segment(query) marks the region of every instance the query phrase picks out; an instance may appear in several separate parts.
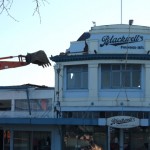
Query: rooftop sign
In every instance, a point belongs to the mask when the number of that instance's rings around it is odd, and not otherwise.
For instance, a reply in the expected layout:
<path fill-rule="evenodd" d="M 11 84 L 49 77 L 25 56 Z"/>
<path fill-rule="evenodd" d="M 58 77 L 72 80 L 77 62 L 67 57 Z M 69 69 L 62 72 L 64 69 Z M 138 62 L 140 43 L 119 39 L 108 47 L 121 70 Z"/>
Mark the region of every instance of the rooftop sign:
<path fill-rule="evenodd" d="M 131 116 L 115 116 L 113 117 L 107 118 L 107 125 L 111 127 L 118 128 L 131 128 L 139 126 L 139 119 Z"/>
<path fill-rule="evenodd" d="M 129 50 L 128 52 L 133 54 L 137 53 L 145 53 L 145 41 L 150 39 L 150 35 L 146 34 L 142 34 L 138 33 L 139 34 L 117 33 L 108 33 L 106 34 L 91 34 L 91 37 L 88 39 L 89 41 L 96 40 L 98 41 L 98 47 L 97 47 L 101 54 L 102 53 L 123 53 Z"/>

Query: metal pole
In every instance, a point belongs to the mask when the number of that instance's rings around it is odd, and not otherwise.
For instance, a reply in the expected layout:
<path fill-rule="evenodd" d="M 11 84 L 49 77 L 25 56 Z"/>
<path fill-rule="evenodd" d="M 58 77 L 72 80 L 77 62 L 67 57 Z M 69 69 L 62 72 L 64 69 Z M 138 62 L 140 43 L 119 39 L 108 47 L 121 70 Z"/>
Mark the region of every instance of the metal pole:
<path fill-rule="evenodd" d="M 107 133 L 108 137 L 107 135 L 108 141 L 107 140 L 108 145 L 108 147 L 107 145 L 108 150 L 110 150 L 110 126 L 108 126 L 108 130 Z"/>
<path fill-rule="evenodd" d="M 122 23 L 122 0 L 121 1 L 121 25 Z"/>
<path fill-rule="evenodd" d="M 120 133 L 119 138 L 120 138 L 119 143 L 120 147 L 119 150 L 123 150 L 124 148 L 123 149 L 124 143 L 124 132 L 122 128 L 119 129 L 119 135 Z"/>
<path fill-rule="evenodd" d="M 13 141 L 14 137 L 14 132 L 12 128 L 10 130 L 10 136 L 11 134 L 10 139 L 10 150 L 14 149 L 14 146 L 13 148 L 14 144 L 14 139 Z"/>
<path fill-rule="evenodd" d="M 27 87 L 26 91 L 28 104 L 29 112 L 30 117 L 31 115 L 31 111 L 30 102 L 29 93 L 29 89 Z"/>

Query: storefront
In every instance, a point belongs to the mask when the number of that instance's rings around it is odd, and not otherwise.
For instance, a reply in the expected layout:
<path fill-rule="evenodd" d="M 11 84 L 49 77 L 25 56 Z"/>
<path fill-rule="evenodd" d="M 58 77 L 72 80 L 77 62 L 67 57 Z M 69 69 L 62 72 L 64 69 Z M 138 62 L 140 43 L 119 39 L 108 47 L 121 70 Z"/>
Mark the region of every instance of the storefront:
<path fill-rule="evenodd" d="M 126 129 L 110 128 L 111 132 L 110 133 L 110 150 L 149 150 L 150 146 L 149 148 L 150 142 L 150 128 L 139 127 L 135 127 L 135 128 Z M 122 139 L 123 141 L 123 147 L 121 141 L 119 140 Z"/>
<path fill-rule="evenodd" d="M 29 149 L 34 150 L 51 150 L 51 132 L 41 131 L 17 131 L 11 132 L 8 130 L 4 130 L 2 135 L 3 135 L 3 139 L 2 137 L 0 138 L 4 140 L 4 150 L 10 150 L 11 144 L 13 144 L 13 149 L 16 150 L 28 150 L 26 149 L 31 150 Z M 12 135 L 10 134 L 13 134 L 13 140 L 12 142 L 10 138 Z M 1 147 L 2 149 L 2 144 Z"/>
<path fill-rule="evenodd" d="M 62 143 L 63 150 L 75 150 L 73 149 L 80 150 L 149 150 L 150 148 L 150 127 L 138 126 L 119 127 L 114 127 L 106 125 L 102 126 L 98 125 L 96 126 L 90 125 L 92 126 L 82 125 L 67 125 L 62 127 L 63 135 L 63 145 Z"/>

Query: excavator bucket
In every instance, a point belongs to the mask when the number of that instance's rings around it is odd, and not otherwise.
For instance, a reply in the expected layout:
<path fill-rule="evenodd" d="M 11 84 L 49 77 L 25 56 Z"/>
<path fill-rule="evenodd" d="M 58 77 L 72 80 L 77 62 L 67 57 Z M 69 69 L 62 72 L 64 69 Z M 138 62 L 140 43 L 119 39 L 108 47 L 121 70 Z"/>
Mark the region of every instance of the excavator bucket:
<path fill-rule="evenodd" d="M 32 53 L 27 53 L 27 55 L 25 57 L 26 61 L 28 64 L 31 63 L 36 64 L 43 67 L 46 67 L 51 65 L 49 60 L 48 59 L 48 58 L 44 51 L 43 50 L 39 50 L 39 51 Z"/>

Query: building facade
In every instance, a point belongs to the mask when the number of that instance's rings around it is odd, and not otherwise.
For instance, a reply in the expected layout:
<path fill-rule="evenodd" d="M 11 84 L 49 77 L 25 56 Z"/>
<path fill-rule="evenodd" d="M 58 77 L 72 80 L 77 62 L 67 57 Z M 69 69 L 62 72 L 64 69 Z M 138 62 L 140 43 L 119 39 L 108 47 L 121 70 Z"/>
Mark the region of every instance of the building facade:
<path fill-rule="evenodd" d="M 57 150 L 61 149 L 60 139 L 59 128 L 55 126 L 54 113 L 53 109 L 54 97 L 54 88 L 49 88 L 51 87 L 33 85 L 27 84 L 28 85 L 14 86 L 6 86 L 0 87 L 0 150 Z"/>
<path fill-rule="evenodd" d="M 62 145 L 62 149 L 67 150 L 72 150 L 76 149 L 81 150 L 103 150 L 139 150 L 150 149 L 150 52 L 150 27 L 134 25 L 119 24 L 118 25 L 93 26 L 89 32 L 84 32 L 78 40 L 70 43 L 70 47 L 64 53 L 60 53 L 60 55 L 50 57 L 50 59 L 55 62 L 55 99 L 56 103 L 55 108 L 55 116 L 60 119 Z"/>

